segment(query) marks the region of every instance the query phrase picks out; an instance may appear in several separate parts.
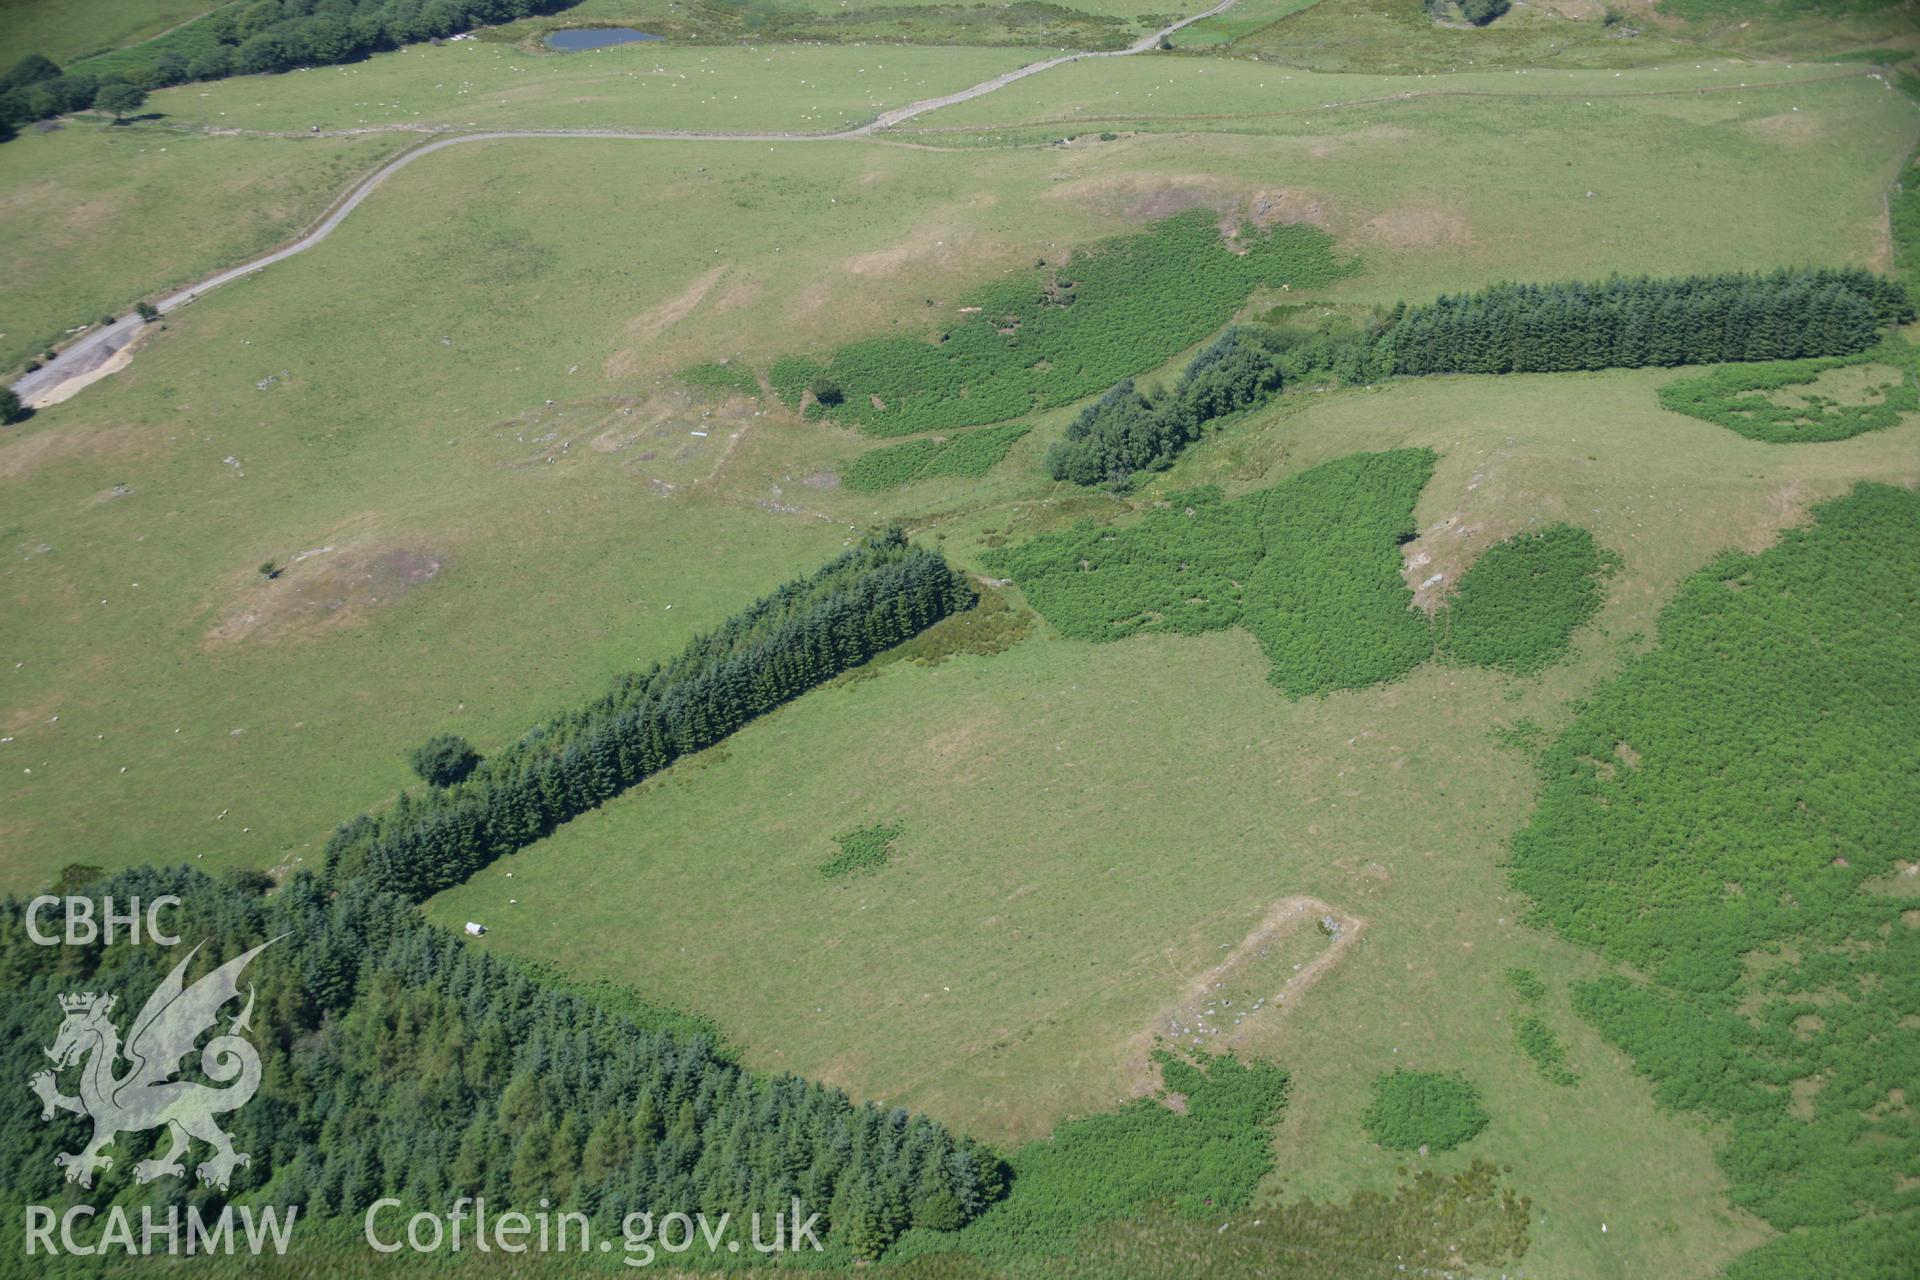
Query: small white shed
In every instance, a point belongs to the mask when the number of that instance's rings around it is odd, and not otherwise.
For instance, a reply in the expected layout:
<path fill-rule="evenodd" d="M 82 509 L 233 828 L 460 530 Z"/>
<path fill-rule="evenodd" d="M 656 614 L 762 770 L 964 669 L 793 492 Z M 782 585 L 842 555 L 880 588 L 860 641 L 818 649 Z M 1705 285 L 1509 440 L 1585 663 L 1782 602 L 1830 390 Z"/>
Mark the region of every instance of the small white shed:
<path fill-rule="evenodd" d="M 483 925 L 476 922 L 470 921 L 465 924 L 465 931 L 468 935 L 476 937 L 482 936 L 487 932 L 487 928 Z"/>

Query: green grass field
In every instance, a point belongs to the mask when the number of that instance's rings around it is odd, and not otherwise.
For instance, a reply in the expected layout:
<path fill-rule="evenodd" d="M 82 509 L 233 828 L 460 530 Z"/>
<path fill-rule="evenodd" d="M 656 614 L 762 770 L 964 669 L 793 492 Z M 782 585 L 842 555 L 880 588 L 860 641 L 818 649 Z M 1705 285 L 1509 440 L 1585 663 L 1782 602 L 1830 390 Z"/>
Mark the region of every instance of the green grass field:
<path fill-rule="evenodd" d="M 574 54 L 533 51 L 490 41 L 461 41 L 439 46 L 414 46 L 352 64 L 182 86 L 152 95 L 147 110 L 165 113 L 169 123 L 303 133 L 318 124 L 323 130 L 550 127 L 672 130 L 830 132 L 865 122 L 885 109 L 949 93 L 1044 56 L 1044 51 L 1004 49 L 925 49 L 881 45 L 716 47 L 634 44 Z"/>
<path fill-rule="evenodd" d="M 968 147 L 1079 135 L 1058 162 L 1064 172 L 1119 167 L 1106 153 L 1127 147 L 1126 168 L 1152 168 L 1158 179 L 1081 188 L 1122 208 L 1210 199 L 1213 180 L 1197 162 L 1190 131 L 1207 131 L 1214 147 L 1241 147 L 1242 172 L 1268 191 L 1277 213 L 1323 224 L 1369 268 L 1331 290 L 1335 296 L 1390 303 L 1497 280 L 1746 267 L 1781 262 L 1859 262 L 1885 271 L 1892 264 L 1879 195 L 1894 178 L 1898 154 L 1920 133 L 1920 110 L 1876 80 L 1854 71 L 1809 83 L 1766 83 L 1809 73 L 1803 68 L 1669 68 L 1641 73 L 1569 72 L 1428 77 L 1411 82 L 1314 74 L 1207 60 L 1154 58 L 1063 66 L 1041 100 L 1040 77 L 913 122 L 921 141 Z M 1817 168 L 1822 179 L 1769 195 L 1753 175 L 1774 170 L 1809 175 Z M 1128 131 L 1120 143 L 1102 143 L 1086 130 Z"/>
<path fill-rule="evenodd" d="M 30 132 L 6 144 L 0 156 L 8 182 L 0 195 L 0 238 L 22 249 L 11 258 L 4 320 L 0 322 L 0 366 L 14 368 L 76 326 L 96 324 L 104 313 L 124 314 L 135 300 L 196 279 L 287 240 L 318 217 L 340 191 L 402 145 L 394 138 L 303 139 L 297 142 L 183 134 L 85 120 L 46 134 Z"/>
<path fill-rule="evenodd" d="M 1119 48 L 1170 20 L 1159 10 L 1137 3 L 1060 4 L 1050 0 L 1022 0 L 1018 4 L 984 5 L 962 0 L 877 0 L 870 4 L 741 0 L 686 4 L 678 0 L 588 0 L 571 8 L 487 32 L 485 38 L 538 49 L 553 31 L 570 27 L 620 25 L 635 27 L 677 44 L 723 45 L 738 43 L 874 43 L 955 46 L 1021 45 L 1065 49 Z"/>
<path fill-rule="evenodd" d="M 0 5 L 0 66 L 8 66 L 30 53 L 39 53 L 63 65 L 82 57 L 150 38 L 218 6 L 215 0 L 5 0 Z"/>
<path fill-rule="evenodd" d="M 1509 1163 L 1541 1207 L 1533 1265 L 1570 1274 L 1700 1273 L 1760 1234 L 1697 1188 L 1718 1185 L 1704 1131 L 1655 1111 L 1624 1063 L 1566 1012 L 1564 986 L 1596 962 L 1522 925 L 1498 864 L 1532 782 L 1527 753 L 1495 746 L 1496 732 L 1526 720 L 1550 729 L 1636 639 L 1679 578 L 1728 541 L 1754 544 L 1856 475 L 1919 480 L 1913 425 L 1811 454 L 1785 453 L 1657 410 L 1653 392 L 1668 373 L 1581 376 L 1574 412 L 1558 378 L 1445 379 L 1285 406 L 1192 451 L 1163 485 L 1210 480 L 1245 489 L 1350 450 L 1429 444 L 1443 456 L 1417 514 L 1436 568 L 1458 564 L 1527 522 L 1581 516 L 1626 560 L 1596 629 L 1578 634 L 1573 662 L 1530 681 L 1431 666 L 1385 688 L 1293 703 L 1265 683 L 1265 663 L 1250 636 L 1151 637 L 1094 647 L 1041 634 L 1002 654 L 889 673 L 814 696 L 735 737 L 720 758 L 692 762 L 434 902 L 436 920 L 488 922 L 488 945 L 557 961 L 580 976 L 618 976 L 671 1002 L 698 1001 L 759 1066 L 812 1073 L 1004 1139 L 1041 1133 L 1061 1116 L 1105 1108 L 1129 1091 L 1128 1040 L 1278 898 L 1309 893 L 1365 918 L 1365 939 L 1261 1045 L 1295 1070 L 1296 1095 L 1279 1135 L 1287 1154 L 1276 1189 L 1320 1195 L 1387 1181 L 1398 1158 L 1369 1150 L 1357 1131 L 1369 1079 L 1383 1064 L 1466 1071 L 1482 1087 L 1495 1123 L 1469 1148 Z M 1583 1077 L 1574 1113 L 1513 1043 L 1504 968 L 1535 967 L 1556 994 L 1547 1004 Z M 886 870 L 846 885 L 818 879 L 832 831 L 884 820 L 906 827 Z M 916 517 L 960 554 L 1003 528 L 1056 524 L 1050 504 L 1010 496 L 1005 505 L 954 518 Z M 1606 1133 L 1659 1132 L 1660 1139 L 1624 1149 Z M 1643 1224 L 1633 1235 L 1599 1235 L 1603 1219 Z M 1666 465 L 1652 476 L 1639 460 L 1656 449 Z"/>
<path fill-rule="evenodd" d="M 195 303 L 128 370 L 14 432 L 0 453 L 9 480 L 6 636 L 18 656 L 7 727 L 31 775 L 8 771 L 9 879 L 31 886 L 68 861 L 155 857 L 268 862 L 299 855 L 341 818 L 392 792 L 404 775 L 400 752 L 460 715 L 485 715 L 468 737 L 504 736 L 638 655 L 592 597 L 620 581 L 638 501 L 674 545 L 754 565 L 750 576 L 714 578 L 703 559 L 651 558 L 657 584 L 613 596 L 680 603 L 671 626 L 646 626 L 646 652 L 669 652 L 689 628 L 815 561 L 841 530 L 901 510 L 899 503 L 808 485 L 860 449 L 854 438 L 743 403 L 722 411 L 749 430 L 716 472 L 726 435 L 623 444 L 699 413 L 656 391 L 655 378 L 700 360 L 817 351 L 924 316 L 926 303 L 1063 246 L 1133 226 L 1128 210 L 1230 192 L 1239 200 L 1297 179 L 1289 153 L 1232 136 L 1133 140 L 1080 151 L 994 149 L 956 172 L 943 153 L 872 144 L 713 147 L 590 140 L 478 144 L 433 157 L 396 178 L 321 248 Z M 1672 207 L 1662 237 L 1605 238 L 1615 220 L 1594 201 L 1533 197 L 1583 249 L 1579 271 L 1740 267 L 1784 255 L 1846 261 L 1875 252 L 1865 218 L 1823 222 L 1820 197 L 1781 206 L 1740 249 L 1724 216 L 1752 175 L 1719 154 L 1731 129 L 1644 175 L 1650 194 L 1684 164 L 1695 172 L 1693 208 Z M 1492 272 L 1494 236 L 1393 252 L 1344 231 L 1371 210 L 1413 204 L 1442 174 L 1357 148 L 1351 165 L 1318 167 L 1324 198 L 1367 270 L 1336 290 L 1380 299 L 1470 285 Z M 940 479 L 907 492 L 940 519 L 997 489 L 1044 495 L 1031 465 L 1052 435 L 1036 431 L 987 479 Z M 505 637 L 471 628 L 527 584 L 583 573 L 600 586 L 527 611 L 503 651 L 536 655 L 551 682 L 491 660 Z M 1534 182 L 1515 172 L 1464 210 L 1518 229 Z M 332 551 L 265 585 L 254 566 L 330 546 Z M 237 773 L 280 780 L 236 810 L 226 797 Z M 1890 108 L 1877 133 L 1884 153 L 1903 145 L 1909 112 Z M 430 589 L 395 594 L 381 583 L 444 562 Z M 362 704 L 322 696 L 349 671 Z M 1827 162 L 1833 201 L 1844 200 L 1843 153 Z M 115 751 L 81 745 L 106 730 L 132 735 Z M 669 210 L 697 197 L 709 213 L 691 224 Z M 679 512 L 711 503 L 717 530 Z M 670 589 L 698 583 L 705 613 Z M 78 648 L 65 638 L 83 624 L 96 640 Z M 505 307 L 517 318 L 511 339 L 495 323 Z"/>
<path fill-rule="evenodd" d="M 1433 450 L 1405 556 L 1432 604 L 1504 538 L 1570 523 L 1621 560 L 1565 659 L 1528 675 L 1428 661 L 1388 684 L 1290 700 L 1246 630 L 1090 644 L 1059 634 L 1000 587 L 987 643 L 939 642 L 808 695 L 427 904 L 437 923 L 486 922 L 485 946 L 709 1017 L 753 1069 L 804 1073 L 1010 1146 L 1143 1093 L 1152 1036 L 1195 983 L 1296 901 L 1351 921 L 1339 946 L 1287 932 L 1235 979 L 1286 994 L 1227 1039 L 1293 1078 L 1255 1210 L 1407 1186 L 1407 1169 L 1456 1174 L 1485 1159 L 1534 1204 L 1522 1271 L 1544 1277 L 1708 1276 L 1770 1232 L 1732 1204 L 1709 1123 L 1657 1106 L 1650 1083 L 1573 1011 L 1572 987 L 1612 971 L 1598 955 L 1528 924 L 1503 863 L 1537 790 L 1536 757 L 1599 685 L 1647 647 L 1680 582 L 1727 547 L 1757 550 L 1859 480 L 1920 485 L 1920 418 L 1830 443 L 1777 445 L 1661 408 L 1661 388 L 1703 370 L 1431 378 L 1283 398 L 1227 424 L 1126 498 L 1048 482 L 1039 461 L 1079 406 L 1031 414 L 993 465 L 871 462 L 873 441 L 750 391 L 775 359 L 929 330 L 977 290 L 1188 209 L 1321 226 L 1358 271 L 1312 291 L 1261 290 L 1247 310 L 1416 301 L 1497 281 L 1892 261 L 1882 197 L 1920 133 L 1920 108 L 1854 64 L 1685 63 L 1568 70 L 1514 34 L 1598 23 L 1521 14 L 1498 47 L 1533 68 L 1397 78 L 1196 55 L 1081 62 L 853 144 L 539 139 L 476 143 L 424 158 L 375 194 L 323 245 L 178 311 L 127 368 L 0 437 L 0 890 L 38 891 L 68 863 L 312 866 L 332 825 L 408 786 L 407 749 L 446 730 L 491 749 L 889 521 L 979 573 L 993 552 L 1089 519 L 1131 525 L 1169 495 L 1213 484 L 1233 500 L 1360 451 Z M 1039 55 L 1009 48 L 639 46 L 564 59 L 506 41 L 465 41 L 324 69 L 157 93 L 157 123 L 71 126 L 0 146 L 0 234 L 23 249 L 0 350 L 23 358 L 60 329 L 283 239 L 416 127 L 822 130 L 984 78 Z M 1376 1147 L 1362 1122 L 1377 1078 L 1396 1069 L 1464 1075 L 1490 1118 L 1483 1133 L 1426 1157 Z M 1190 1223 L 1114 1227 L 1112 1275 L 1205 1255 Z M 1194 31 L 1235 53 L 1309 18 L 1353 32 L 1325 3 L 1271 25 Z M 821 874 L 875 828 L 895 833 L 856 875 Z M 641 10 L 590 0 L 566 17 L 609 22 Z M 1523 1046 L 1524 1019 L 1549 1029 L 1559 1058 Z"/>

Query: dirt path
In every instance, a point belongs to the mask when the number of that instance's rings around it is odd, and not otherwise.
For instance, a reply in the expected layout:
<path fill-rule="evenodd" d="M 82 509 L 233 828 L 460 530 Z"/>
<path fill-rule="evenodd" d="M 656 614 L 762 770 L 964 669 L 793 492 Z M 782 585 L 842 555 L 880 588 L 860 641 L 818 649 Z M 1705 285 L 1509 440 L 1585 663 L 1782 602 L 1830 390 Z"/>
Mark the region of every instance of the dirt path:
<path fill-rule="evenodd" d="M 1229 10 L 1238 0 L 1222 0 L 1207 10 L 1168 25 L 1121 50 L 1072 53 L 1033 63 L 948 95 L 922 100 L 885 112 L 866 124 L 830 133 L 786 132 L 722 133 L 597 129 L 498 130 L 455 134 L 431 140 L 391 160 L 347 190 L 312 228 L 287 245 L 212 275 L 159 299 L 153 306 L 163 315 L 193 300 L 200 294 L 304 252 L 323 241 L 375 190 L 395 174 L 425 156 L 464 143 L 507 139 L 574 138 L 724 142 L 819 142 L 859 140 L 929 112 L 981 97 L 1029 76 L 1084 58 L 1119 57 L 1146 52 L 1182 28 Z M 130 345 L 142 323 L 132 314 L 90 333 L 11 385 L 23 403 L 36 408 L 57 403 L 130 360 Z"/>

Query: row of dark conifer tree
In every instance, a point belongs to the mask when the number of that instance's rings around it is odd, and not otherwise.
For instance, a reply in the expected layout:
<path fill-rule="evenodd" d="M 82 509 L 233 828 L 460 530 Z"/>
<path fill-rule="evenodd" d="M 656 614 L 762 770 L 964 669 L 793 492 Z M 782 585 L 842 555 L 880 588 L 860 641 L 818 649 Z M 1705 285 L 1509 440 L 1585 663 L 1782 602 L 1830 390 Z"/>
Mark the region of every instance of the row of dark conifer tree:
<path fill-rule="evenodd" d="M 458 882 L 497 857 L 522 847 L 690 753 L 711 746 L 752 719 L 888 649 L 975 600 L 967 581 L 936 552 L 913 546 L 894 529 L 852 548 L 812 575 L 789 582 L 692 642 L 672 661 L 621 677 L 600 700 L 542 723 L 453 786 L 403 794 L 386 812 L 362 815 L 338 829 L 328 844 L 327 874 L 336 881 L 364 873 L 379 887 L 418 901 Z"/>
<path fill-rule="evenodd" d="M 602 1238 L 617 1237 L 628 1212 L 732 1214 L 741 1240 L 758 1212 L 770 1242 L 776 1213 L 816 1214 L 830 1257 L 876 1258 L 907 1229 L 958 1229 L 1004 1193 L 1008 1171 L 990 1150 L 904 1108 L 886 1109 L 798 1077 L 757 1077 L 717 1051 L 712 1038 L 670 1015 L 656 1031 L 429 926 L 410 904 L 784 702 L 974 602 L 965 577 L 894 529 L 850 549 L 815 573 L 789 582 L 692 642 L 673 660 L 621 678 L 600 700 L 547 721 L 449 787 L 434 787 L 336 831 L 322 877 L 302 872 L 268 898 L 256 876 L 221 885 L 188 868 L 124 871 L 88 890 L 121 901 L 176 895 L 184 905 L 169 927 L 203 946 L 193 976 L 274 937 L 246 974 L 266 1087 L 226 1125 L 251 1160 L 234 1200 L 298 1207 L 305 1218 L 356 1221 L 377 1199 L 397 1197 L 410 1213 L 480 1196 L 496 1207 L 587 1214 Z M 23 1080 L 45 1066 L 38 1047 L 54 1042 L 63 1012 L 56 996 L 77 989 L 149 993 L 179 956 L 150 945 L 45 948 L 27 939 L 22 902 L 7 898 L 0 916 L 0 1068 Z M 0 1184 L 35 1204 L 83 1200 L 51 1158 L 85 1136 L 24 1109 L 0 1118 Z M 165 1179 L 122 1196 L 159 1207 L 191 1201 L 208 1215 L 229 1197 L 215 1188 Z M 115 1162 L 127 1165 L 158 1150 L 165 1129 L 116 1139 Z M 71 868 L 68 878 L 95 879 L 98 869 Z"/>
<path fill-rule="evenodd" d="M 1260 338 L 1271 331 L 1234 326 L 1195 356 L 1172 391 L 1140 392 L 1132 379 L 1122 380 L 1081 413 L 1046 454 L 1045 464 L 1053 478 L 1087 485 L 1102 484 L 1124 488 L 1135 472 L 1162 469 L 1215 418 L 1251 407 L 1280 389 L 1283 368 Z"/>
<path fill-rule="evenodd" d="M 1404 303 L 1359 325 L 1339 316 L 1315 326 L 1249 324 L 1232 327 L 1194 359 L 1174 390 L 1142 392 L 1131 379 L 1121 381 L 1083 411 L 1047 453 L 1046 466 L 1053 479 L 1125 489 L 1137 473 L 1163 469 L 1215 419 L 1259 403 L 1290 382 L 1362 384 L 1398 375 L 1572 371 L 1851 355 L 1875 346 L 1884 328 L 1913 320 L 1915 308 L 1903 285 L 1860 269 L 1809 269 L 1544 284 L 1504 284 L 1410 308 Z"/>
<path fill-rule="evenodd" d="M 1915 310 L 1902 285 L 1860 269 L 1784 269 L 1763 275 L 1744 273 L 1543 284 L 1504 284 L 1469 294 L 1443 296 L 1423 306 L 1396 311 L 1375 340 L 1391 355 L 1386 367 L 1398 374 L 1544 372 L 1768 360 L 1851 354 L 1876 345 L 1883 327 L 1913 320 Z"/>

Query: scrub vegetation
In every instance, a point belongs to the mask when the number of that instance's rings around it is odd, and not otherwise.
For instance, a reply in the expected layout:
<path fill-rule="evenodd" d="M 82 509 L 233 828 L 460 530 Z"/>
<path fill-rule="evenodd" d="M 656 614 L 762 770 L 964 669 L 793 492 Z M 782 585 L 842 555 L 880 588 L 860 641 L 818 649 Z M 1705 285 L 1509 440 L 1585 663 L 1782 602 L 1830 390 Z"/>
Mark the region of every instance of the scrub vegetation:
<path fill-rule="evenodd" d="M 1434 466 L 1434 454 L 1418 449 L 1356 455 L 1321 465 L 1261 493 L 1224 502 L 1218 490 L 1176 492 L 1138 523 L 1118 530 L 1088 522 L 985 557 L 987 565 L 1014 577 L 1033 606 L 1064 635 L 1101 642 L 1160 631 L 1194 634 L 1239 624 L 1254 634 L 1273 665 L 1272 680 L 1293 696 L 1360 687 L 1396 678 L 1428 658 L 1433 643 L 1426 617 L 1408 608 L 1412 596 L 1401 576 L 1397 545 L 1412 536 L 1411 511 Z"/>
<path fill-rule="evenodd" d="M 1619 557 L 1597 547 L 1586 530 L 1562 524 L 1515 535 L 1480 554 L 1463 576 L 1444 613 L 1442 647 L 1458 662 L 1530 673 L 1562 658 L 1568 650 L 1573 632 L 1596 613 L 1604 597 L 1606 577 L 1619 566 Z"/>
<path fill-rule="evenodd" d="M 1238 624 L 1253 634 L 1272 663 L 1271 679 L 1293 697 L 1393 681 L 1427 660 L 1437 646 L 1457 662 L 1530 674 L 1566 655 L 1573 631 L 1597 611 L 1618 557 L 1597 547 L 1585 531 L 1565 524 L 1515 536 L 1482 554 L 1434 625 L 1414 607 L 1397 547 L 1413 537 L 1412 511 L 1436 463 L 1425 449 L 1354 455 L 1312 468 L 1269 489 L 1227 501 L 1216 487 L 1168 492 L 1136 523 L 1116 527 L 1088 521 L 982 557 L 989 568 L 1013 576 L 1034 608 L 1065 636 L 1104 642 L 1157 632 L 1196 634 Z"/>
<path fill-rule="evenodd" d="M 1009 1196 L 953 1239 L 913 1234 L 901 1242 L 900 1257 L 961 1247 L 986 1256 L 1055 1255 L 1085 1230 L 1153 1205 L 1168 1205 L 1190 1219 L 1244 1209 L 1275 1157 L 1269 1129 L 1284 1103 L 1289 1074 L 1277 1066 L 1220 1055 L 1189 1059 L 1163 1054 L 1159 1063 L 1166 1090 L 1181 1099 L 1177 1110 L 1154 1098 L 1140 1098 L 1124 1109 L 1062 1124 L 1050 1140 L 1023 1147 L 1008 1161 L 1012 1187 Z"/>
<path fill-rule="evenodd" d="M 836 388 L 830 404 L 815 395 L 810 412 L 879 435 L 897 435 L 999 422 L 1072 401 L 1160 363 L 1223 325 L 1257 286 L 1323 286 L 1354 268 L 1337 260 L 1330 237 L 1312 226 L 1286 225 L 1264 232 L 1244 228 L 1232 248 L 1223 242 L 1215 217 L 1195 211 L 1166 220 L 1145 231 L 1096 242 L 1053 264 L 1044 260 L 996 285 L 967 294 L 938 330 L 921 337 L 871 339 L 840 347 L 824 366 L 808 371 L 795 360 L 775 367 L 774 379 L 784 398 L 817 375 Z"/>
<path fill-rule="evenodd" d="M 820 872 L 830 879 L 848 875 L 876 871 L 887 863 L 893 844 L 905 829 L 897 824 L 882 824 L 858 828 L 835 838 L 841 852 L 821 865 Z"/>
<path fill-rule="evenodd" d="M 1027 424 L 1017 423 L 974 430 L 952 436 L 905 442 L 866 451 L 844 469 L 841 476 L 848 487 L 861 492 L 872 492 L 901 487 L 919 480 L 943 477 L 982 477 L 999 464 L 1011 449 L 1031 429 Z"/>
<path fill-rule="evenodd" d="M 1391 1151 L 1450 1150 L 1478 1136 L 1490 1121 L 1475 1088 L 1460 1075 L 1402 1070 L 1378 1078 L 1373 1085 L 1373 1100 L 1363 1118 L 1368 1135 L 1377 1143 Z"/>
<path fill-rule="evenodd" d="M 1515 1019 L 1515 1033 L 1516 1043 L 1544 1077 L 1557 1085 L 1568 1086 L 1578 1083 L 1580 1076 L 1567 1065 L 1565 1049 L 1553 1029 L 1544 1019 L 1534 1014 L 1524 1014 Z"/>

